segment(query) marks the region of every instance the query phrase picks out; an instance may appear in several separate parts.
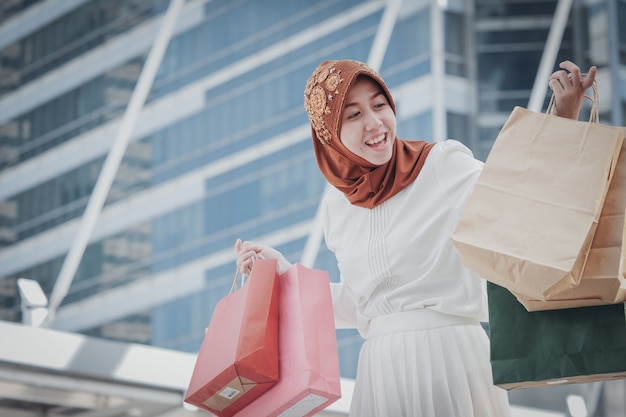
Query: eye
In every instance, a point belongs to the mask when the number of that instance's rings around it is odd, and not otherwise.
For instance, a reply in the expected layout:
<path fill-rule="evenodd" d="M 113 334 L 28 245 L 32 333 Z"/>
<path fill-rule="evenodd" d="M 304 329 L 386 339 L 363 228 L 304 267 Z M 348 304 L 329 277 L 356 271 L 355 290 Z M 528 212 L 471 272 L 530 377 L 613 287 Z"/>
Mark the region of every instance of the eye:
<path fill-rule="evenodd" d="M 360 115 L 360 111 L 353 111 L 355 112 L 351 112 L 347 113 L 346 118 L 347 119 L 353 119 L 359 116 Z"/>
<path fill-rule="evenodd" d="M 377 109 L 379 109 L 384 107 L 388 104 L 385 102 L 379 102 L 381 103 L 377 103 L 373 106 Z"/>

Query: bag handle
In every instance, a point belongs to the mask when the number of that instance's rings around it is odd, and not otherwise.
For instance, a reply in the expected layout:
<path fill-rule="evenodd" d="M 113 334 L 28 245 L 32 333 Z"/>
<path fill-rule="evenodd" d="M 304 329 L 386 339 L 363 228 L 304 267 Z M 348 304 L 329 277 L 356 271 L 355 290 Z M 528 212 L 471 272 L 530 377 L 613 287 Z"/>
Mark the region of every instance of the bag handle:
<path fill-rule="evenodd" d="M 583 97 L 591 101 L 592 107 L 590 114 L 589 122 L 599 124 L 599 95 L 597 81 L 595 79 L 590 88 L 592 89 L 593 93 L 593 97 L 586 95 Z M 547 114 L 553 114 L 555 107 L 555 95 L 553 91 L 547 110 Z M 583 73 L 582 76 L 586 76 L 589 74 Z"/>
<path fill-rule="evenodd" d="M 229 293 L 230 294 L 234 293 L 237 289 L 237 279 L 239 276 L 240 272 L 239 268 L 237 268 L 233 280 Z M 243 284 L 243 274 L 242 276 L 242 286 Z"/>
<path fill-rule="evenodd" d="M 237 279 L 241 272 L 241 284 L 239 287 L 240 289 L 245 283 L 245 277 L 246 275 L 242 273 L 239 268 L 237 268 L 233 280 L 233 282 L 230 289 L 229 294 L 231 294 L 237 290 Z M 252 264 L 253 266 L 255 260 L 258 259 L 263 259 L 265 258 L 261 255 L 257 253 L 251 258 L 252 260 Z"/>

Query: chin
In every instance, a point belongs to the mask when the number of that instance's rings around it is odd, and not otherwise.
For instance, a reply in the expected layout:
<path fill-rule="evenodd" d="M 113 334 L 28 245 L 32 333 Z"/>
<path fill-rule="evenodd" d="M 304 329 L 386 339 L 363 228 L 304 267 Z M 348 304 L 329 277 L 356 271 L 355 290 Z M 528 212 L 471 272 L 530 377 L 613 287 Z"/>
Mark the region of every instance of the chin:
<path fill-rule="evenodd" d="M 369 162 L 375 165 L 383 165 L 389 162 L 391 158 L 391 153 L 387 154 L 389 155 L 376 155 L 369 158 L 367 158 L 368 162 Z"/>

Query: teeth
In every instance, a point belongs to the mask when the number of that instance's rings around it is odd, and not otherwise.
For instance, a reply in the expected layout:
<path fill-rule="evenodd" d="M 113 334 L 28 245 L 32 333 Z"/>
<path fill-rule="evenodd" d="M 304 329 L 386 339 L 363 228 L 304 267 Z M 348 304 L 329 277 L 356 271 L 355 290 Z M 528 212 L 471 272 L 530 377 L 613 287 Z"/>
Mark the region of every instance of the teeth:
<path fill-rule="evenodd" d="M 366 144 L 371 145 L 377 144 L 385 139 L 385 134 L 382 134 L 378 136 L 369 141 L 366 142 Z"/>

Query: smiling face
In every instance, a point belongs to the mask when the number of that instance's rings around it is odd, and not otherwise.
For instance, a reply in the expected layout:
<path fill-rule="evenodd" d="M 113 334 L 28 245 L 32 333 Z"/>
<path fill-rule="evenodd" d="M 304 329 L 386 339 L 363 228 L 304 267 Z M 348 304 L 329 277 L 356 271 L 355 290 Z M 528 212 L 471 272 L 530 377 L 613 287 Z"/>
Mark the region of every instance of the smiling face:
<path fill-rule="evenodd" d="M 388 162 L 392 156 L 393 144 L 396 134 L 396 119 L 393 110 L 380 86 L 370 78 L 366 76 L 359 76 L 350 89 L 346 98 L 341 121 L 340 140 L 350 151 L 371 163 L 377 165 L 382 165 Z"/>

